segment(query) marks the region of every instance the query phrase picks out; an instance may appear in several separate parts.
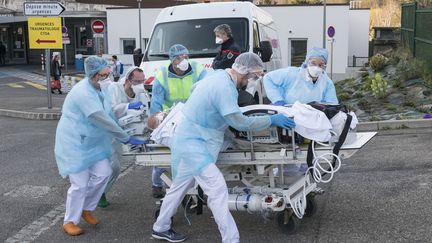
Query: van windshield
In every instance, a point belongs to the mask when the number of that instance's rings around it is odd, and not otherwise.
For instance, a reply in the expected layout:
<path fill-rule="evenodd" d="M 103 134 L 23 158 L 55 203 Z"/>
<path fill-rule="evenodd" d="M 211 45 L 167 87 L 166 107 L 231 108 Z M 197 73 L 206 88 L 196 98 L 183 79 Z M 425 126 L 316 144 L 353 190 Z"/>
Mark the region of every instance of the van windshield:
<path fill-rule="evenodd" d="M 233 37 L 243 53 L 248 50 L 248 23 L 246 18 L 223 18 L 219 19 L 200 19 L 188 20 L 158 24 L 154 30 L 143 61 L 147 61 L 168 60 L 168 51 L 171 46 L 175 44 L 181 44 L 188 48 L 191 58 L 215 57 L 218 52 L 219 45 L 215 43 L 215 35 L 213 31 L 215 27 L 221 24 L 229 24 L 232 30 Z"/>

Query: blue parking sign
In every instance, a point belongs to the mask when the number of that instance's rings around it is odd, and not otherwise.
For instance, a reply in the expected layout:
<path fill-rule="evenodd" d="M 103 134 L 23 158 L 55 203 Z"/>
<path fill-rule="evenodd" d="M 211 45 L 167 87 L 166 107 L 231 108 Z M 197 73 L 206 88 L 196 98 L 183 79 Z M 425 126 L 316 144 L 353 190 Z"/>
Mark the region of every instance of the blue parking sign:
<path fill-rule="evenodd" d="M 327 30 L 327 33 L 330 38 L 333 38 L 335 34 L 335 28 L 333 26 L 329 26 Z"/>

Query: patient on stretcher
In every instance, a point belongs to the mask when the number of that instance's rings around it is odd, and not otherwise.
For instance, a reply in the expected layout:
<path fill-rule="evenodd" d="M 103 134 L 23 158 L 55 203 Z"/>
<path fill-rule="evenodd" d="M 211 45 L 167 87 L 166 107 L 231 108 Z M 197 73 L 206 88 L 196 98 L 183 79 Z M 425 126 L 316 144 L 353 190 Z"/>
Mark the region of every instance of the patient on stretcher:
<path fill-rule="evenodd" d="M 292 107 L 286 107 L 267 105 L 262 105 L 242 107 L 243 114 L 254 115 L 269 114 L 265 112 L 282 113 L 294 118 L 296 125 L 295 132 L 308 139 L 323 142 L 335 142 L 330 139 L 334 139 L 334 135 L 331 131 L 341 132 L 340 127 L 344 125 L 345 117 L 338 116 L 337 125 L 335 128 L 335 121 L 328 119 L 323 112 L 319 111 L 308 105 L 299 103 L 295 103 Z M 231 150 L 237 150 L 248 151 L 251 149 L 250 138 L 252 138 L 255 151 L 276 151 L 282 147 L 286 148 L 290 146 L 292 142 L 291 135 L 287 130 L 283 130 L 276 127 L 271 127 L 265 130 L 251 133 L 245 132 L 240 132 L 233 129 L 226 130 L 222 151 Z M 152 116 L 148 120 L 148 127 L 153 130 L 151 138 L 155 143 L 164 145 L 169 147 L 171 138 L 178 124 L 183 118 L 182 111 L 183 103 L 177 103 L 170 111 L 158 113 Z M 351 128 L 355 128 L 357 124 L 357 120 L 351 124 Z"/>

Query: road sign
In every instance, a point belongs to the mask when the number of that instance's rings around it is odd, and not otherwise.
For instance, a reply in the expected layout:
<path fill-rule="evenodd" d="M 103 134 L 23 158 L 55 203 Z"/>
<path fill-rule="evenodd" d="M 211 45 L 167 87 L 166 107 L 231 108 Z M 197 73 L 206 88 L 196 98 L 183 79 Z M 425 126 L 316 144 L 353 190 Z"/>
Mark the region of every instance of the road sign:
<path fill-rule="evenodd" d="M 65 8 L 61 3 L 57 2 L 24 2 L 24 8 L 23 6 L 25 16 L 57 16 L 61 14 L 65 9 Z"/>
<path fill-rule="evenodd" d="M 329 26 L 327 30 L 327 33 L 330 38 L 333 38 L 335 34 L 335 28 L 333 26 Z"/>
<path fill-rule="evenodd" d="M 94 20 L 91 25 L 91 26 L 93 33 L 99 34 L 104 32 L 105 26 L 104 22 L 101 20 Z"/>
<path fill-rule="evenodd" d="M 68 31 L 67 27 L 66 26 L 62 26 L 62 33 L 67 33 Z"/>
<path fill-rule="evenodd" d="M 45 18 L 39 17 L 28 17 L 29 42 L 30 49 L 62 49 L 61 17 L 47 17 Z"/>
<path fill-rule="evenodd" d="M 70 44 L 70 38 L 68 37 L 63 37 L 62 40 L 63 44 Z"/>

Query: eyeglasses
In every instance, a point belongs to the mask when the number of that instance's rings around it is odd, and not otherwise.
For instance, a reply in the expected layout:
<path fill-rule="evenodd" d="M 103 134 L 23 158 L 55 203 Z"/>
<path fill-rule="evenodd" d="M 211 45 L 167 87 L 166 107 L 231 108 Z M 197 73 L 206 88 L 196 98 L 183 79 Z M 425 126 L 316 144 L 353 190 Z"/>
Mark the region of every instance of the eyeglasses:
<path fill-rule="evenodd" d="M 258 80 L 259 79 L 263 76 L 256 73 L 250 73 L 248 74 L 247 75 L 248 79 Z"/>
<path fill-rule="evenodd" d="M 111 73 L 111 72 L 107 73 L 103 73 L 105 74 L 97 73 L 99 76 L 99 77 L 104 79 L 108 77 Z"/>
<path fill-rule="evenodd" d="M 322 62 L 320 63 L 318 63 L 314 61 L 309 61 L 308 64 L 312 66 L 317 66 L 323 69 L 326 69 L 326 64 Z"/>
<path fill-rule="evenodd" d="M 143 84 L 145 80 L 145 79 L 141 80 L 131 80 L 129 81 L 133 84 L 131 85 L 136 85 Z"/>

